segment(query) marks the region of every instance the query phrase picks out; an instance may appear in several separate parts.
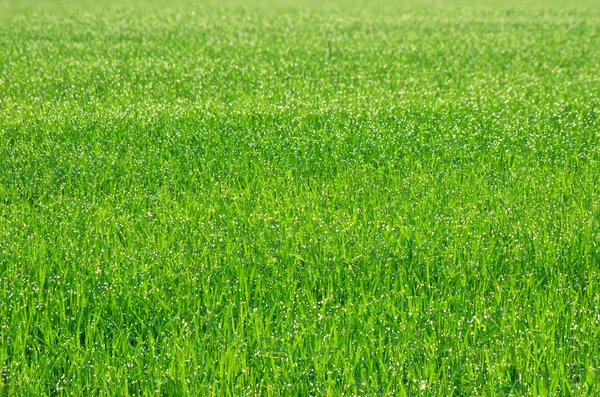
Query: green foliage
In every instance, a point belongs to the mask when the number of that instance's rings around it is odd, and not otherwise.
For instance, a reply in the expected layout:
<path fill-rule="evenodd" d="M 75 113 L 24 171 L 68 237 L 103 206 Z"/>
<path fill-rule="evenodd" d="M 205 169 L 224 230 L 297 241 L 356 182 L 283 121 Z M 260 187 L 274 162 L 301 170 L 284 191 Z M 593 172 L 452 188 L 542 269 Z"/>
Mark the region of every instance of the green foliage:
<path fill-rule="evenodd" d="M 592 9 L 421 7 L 417 5 L 369 10 L 319 7 L 220 7 L 177 2 L 173 7 L 100 5 L 58 10 L 58 5 L 34 8 L 10 2 L 11 16 L 0 20 L 0 395 L 196 395 L 385 396 L 598 395 L 600 391 L 600 68 L 600 13 Z"/>

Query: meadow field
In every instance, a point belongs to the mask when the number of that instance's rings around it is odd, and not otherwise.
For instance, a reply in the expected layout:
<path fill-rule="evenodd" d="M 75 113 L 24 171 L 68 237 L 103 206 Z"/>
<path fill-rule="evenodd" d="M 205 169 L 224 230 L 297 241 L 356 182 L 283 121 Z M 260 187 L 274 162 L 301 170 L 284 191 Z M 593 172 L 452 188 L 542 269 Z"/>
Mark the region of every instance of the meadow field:
<path fill-rule="evenodd" d="M 600 9 L 597 2 L 435 0 L 402 2 L 335 0 L 229 2 L 180 0 L 131 1 L 1 0 L 0 5 L 0 396 L 600 396 Z"/>

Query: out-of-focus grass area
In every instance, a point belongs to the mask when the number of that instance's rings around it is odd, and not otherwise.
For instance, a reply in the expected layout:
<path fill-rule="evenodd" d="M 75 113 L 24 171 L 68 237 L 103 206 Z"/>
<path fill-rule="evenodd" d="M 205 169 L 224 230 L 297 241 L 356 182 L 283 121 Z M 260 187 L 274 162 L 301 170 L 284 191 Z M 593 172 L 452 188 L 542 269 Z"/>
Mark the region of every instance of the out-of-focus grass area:
<path fill-rule="evenodd" d="M 1 0 L 0 9 L 6 16 L 25 9 L 41 9 L 57 12 L 68 12 L 78 9 L 89 9 L 101 7 L 153 7 L 168 8 L 193 7 L 197 8 L 208 7 L 241 7 L 267 9 L 280 9 L 284 8 L 299 9 L 315 9 L 352 10 L 356 11 L 365 10 L 386 12 L 396 10 L 402 10 L 430 8 L 455 8 L 459 7 L 478 8 L 536 8 L 540 9 L 557 8 L 600 8 L 600 0 L 581 0 L 577 1 L 567 0 L 408 0 L 404 1 L 372 0 L 257 0 L 250 1 L 238 0 L 129 0 L 122 1 L 115 0 Z"/>

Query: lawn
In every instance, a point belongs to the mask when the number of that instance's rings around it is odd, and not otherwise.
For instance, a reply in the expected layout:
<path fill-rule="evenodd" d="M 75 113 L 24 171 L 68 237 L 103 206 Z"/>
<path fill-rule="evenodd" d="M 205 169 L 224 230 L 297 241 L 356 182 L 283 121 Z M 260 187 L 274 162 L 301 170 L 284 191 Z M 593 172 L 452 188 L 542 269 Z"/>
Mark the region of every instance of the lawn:
<path fill-rule="evenodd" d="M 600 10 L 594 1 L 523 1 L 478 3 L 469 0 L 389 2 L 332 1 L 229 3 L 154 0 L 148 3 L 0 0 L 0 396 L 131 396 L 135 395 L 196 396 L 600 396 Z"/>

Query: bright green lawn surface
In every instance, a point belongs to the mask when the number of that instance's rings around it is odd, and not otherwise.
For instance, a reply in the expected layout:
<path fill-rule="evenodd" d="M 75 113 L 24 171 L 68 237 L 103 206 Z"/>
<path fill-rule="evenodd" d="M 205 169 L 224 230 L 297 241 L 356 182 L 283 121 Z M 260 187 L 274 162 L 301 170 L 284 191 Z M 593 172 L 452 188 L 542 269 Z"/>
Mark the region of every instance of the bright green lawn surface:
<path fill-rule="evenodd" d="M 571 10 L 557 7 L 480 8 L 438 2 L 431 8 L 416 4 L 368 9 L 311 5 L 231 7 L 174 2 L 172 6 L 96 5 L 87 8 L 5 1 L 0 26 L 0 395 L 203 395 L 346 396 L 599 395 L 600 383 L 600 15 L 591 1 Z"/>

